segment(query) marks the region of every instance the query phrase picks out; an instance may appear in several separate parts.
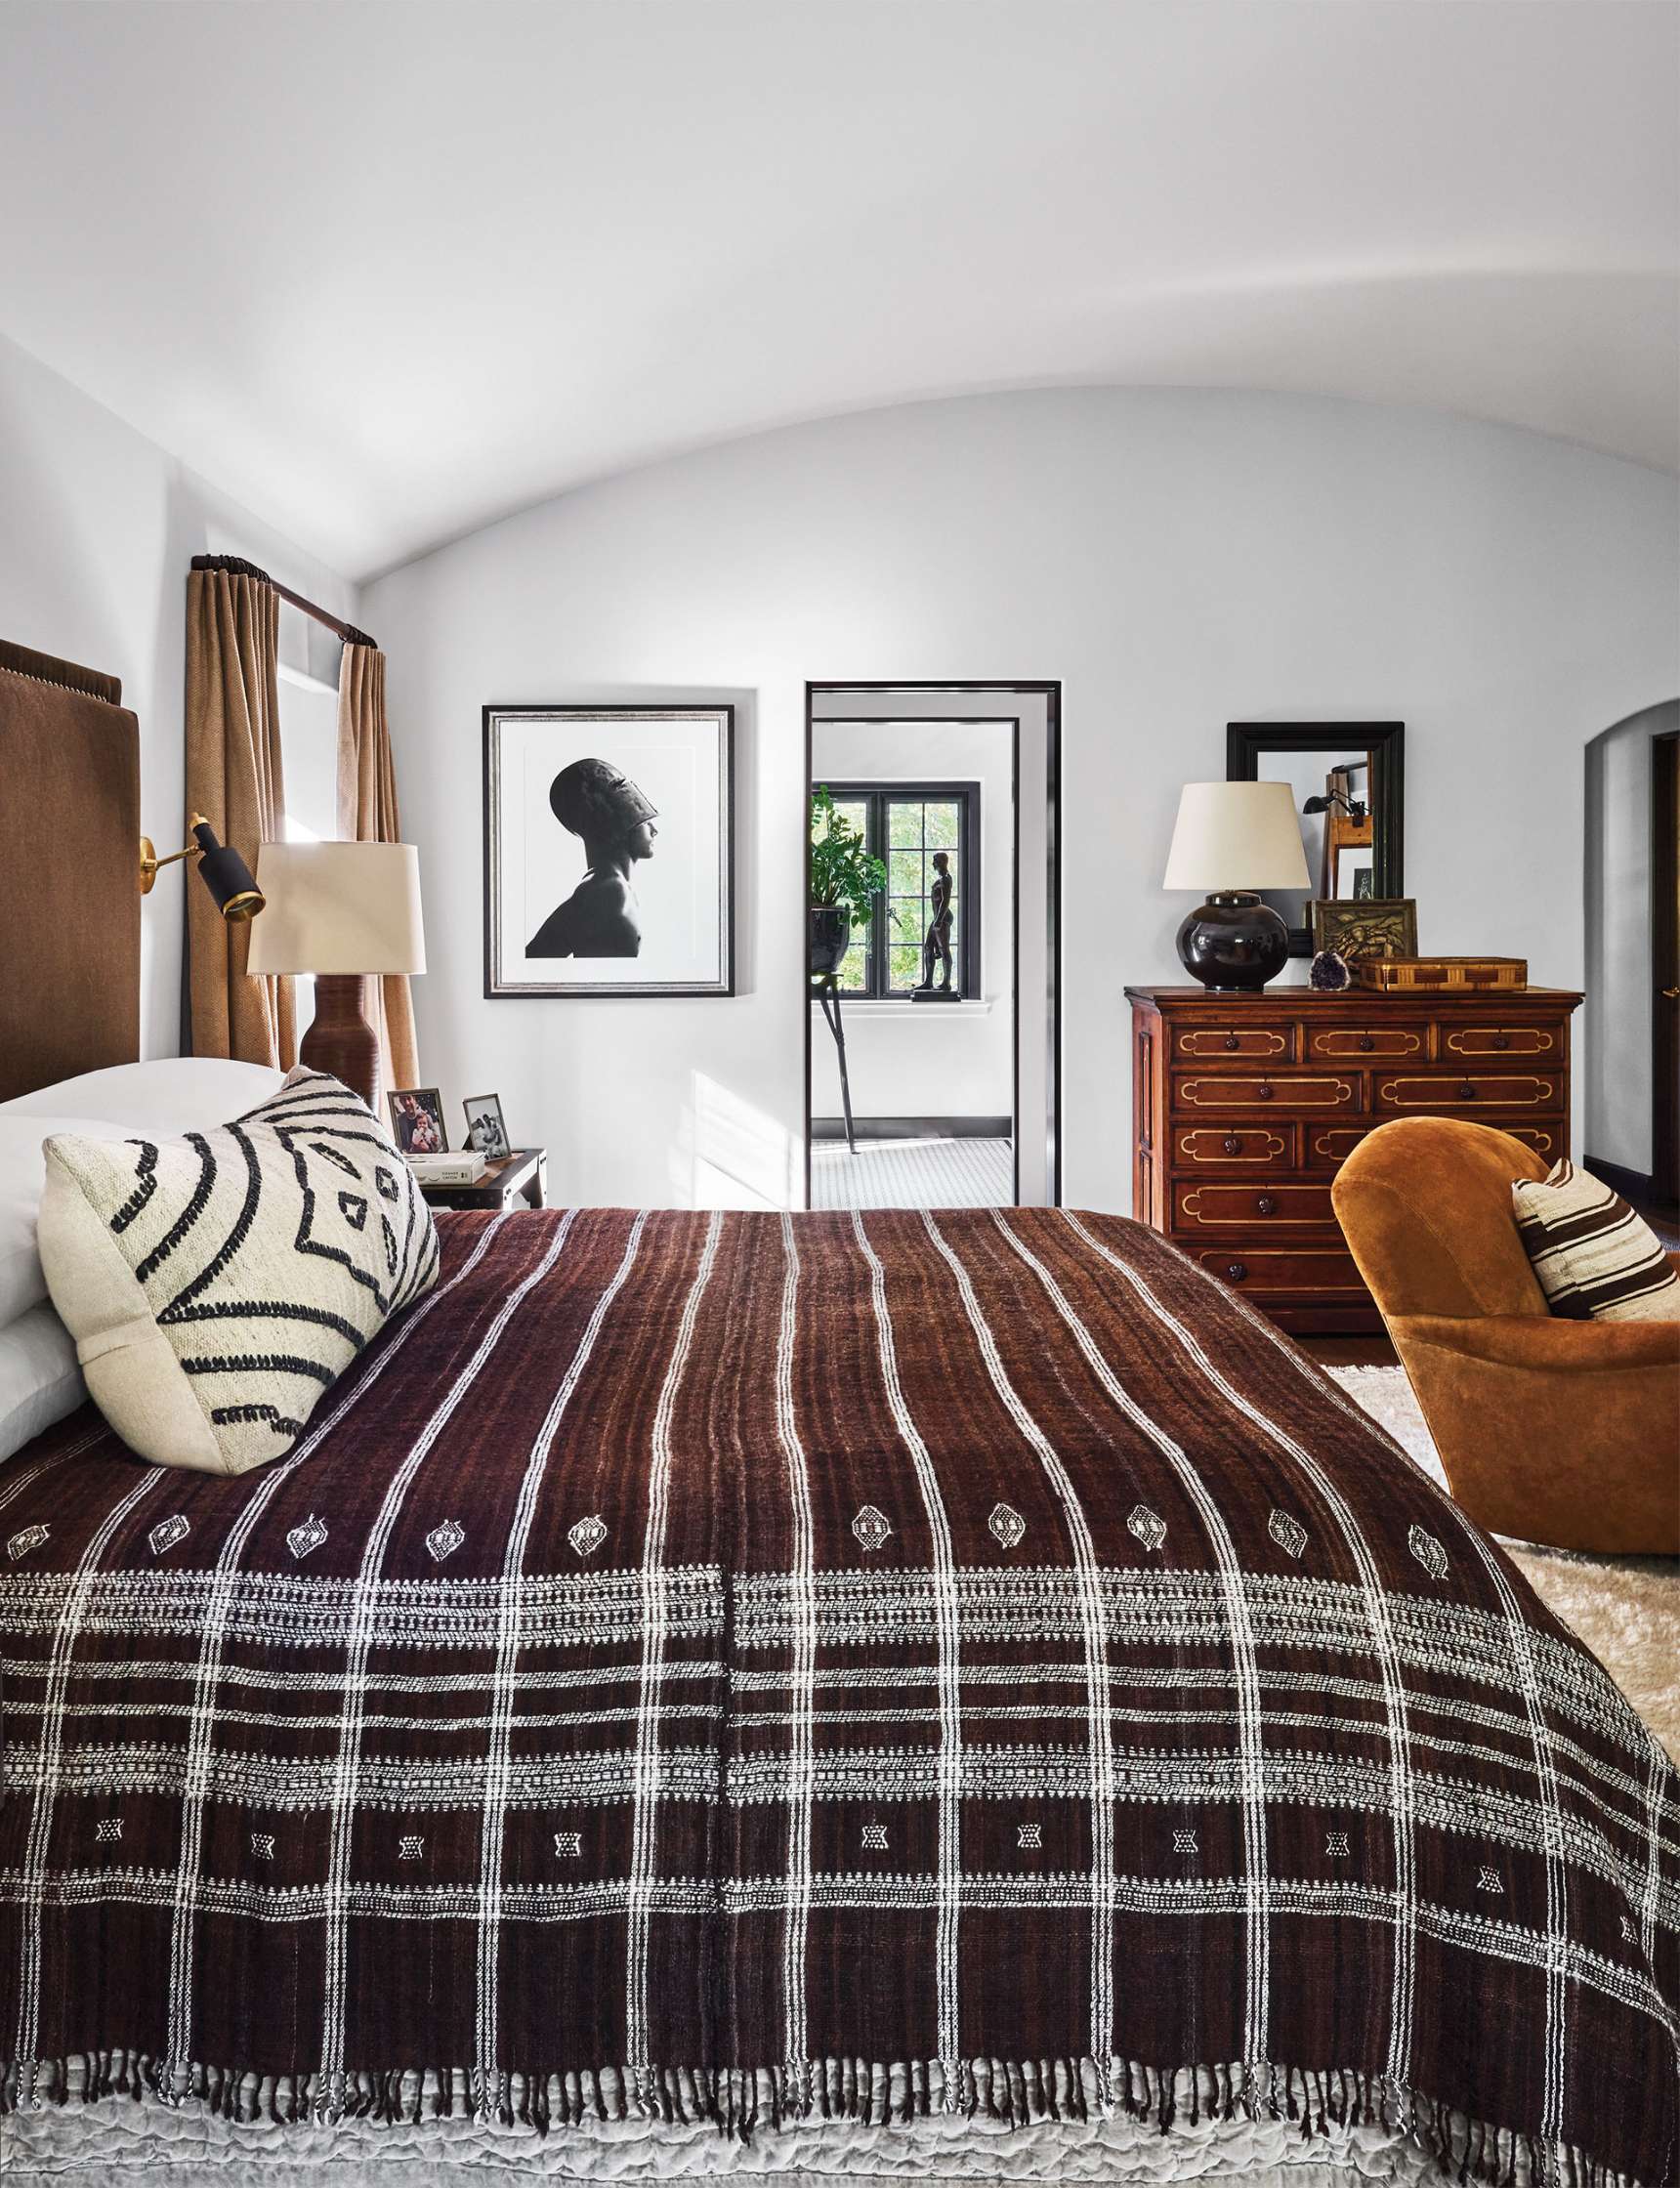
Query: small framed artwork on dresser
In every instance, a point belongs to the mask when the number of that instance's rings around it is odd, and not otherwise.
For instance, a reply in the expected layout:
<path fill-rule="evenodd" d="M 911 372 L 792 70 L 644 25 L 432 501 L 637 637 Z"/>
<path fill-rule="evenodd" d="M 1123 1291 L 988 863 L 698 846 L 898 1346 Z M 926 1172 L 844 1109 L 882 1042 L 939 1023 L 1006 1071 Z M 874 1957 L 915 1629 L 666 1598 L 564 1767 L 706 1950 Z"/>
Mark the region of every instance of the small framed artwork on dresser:
<path fill-rule="evenodd" d="M 485 996 L 727 996 L 734 993 L 734 708 L 729 705 L 635 707 L 492 706 L 483 709 Z"/>

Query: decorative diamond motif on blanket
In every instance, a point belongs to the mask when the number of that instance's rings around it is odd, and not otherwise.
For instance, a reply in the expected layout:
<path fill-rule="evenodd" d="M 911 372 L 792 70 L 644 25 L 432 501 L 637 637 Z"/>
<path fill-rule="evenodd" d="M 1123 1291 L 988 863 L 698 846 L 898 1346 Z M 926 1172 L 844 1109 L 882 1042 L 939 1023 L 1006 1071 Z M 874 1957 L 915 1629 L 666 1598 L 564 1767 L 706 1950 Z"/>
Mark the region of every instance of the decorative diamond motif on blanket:
<path fill-rule="evenodd" d="M 399 1853 L 401 1860 L 419 1859 L 424 1853 L 424 1837 L 420 1834 L 402 1834 L 399 1838 Z"/>
<path fill-rule="evenodd" d="M 863 1549 L 868 1552 L 878 1550 L 893 1532 L 885 1515 L 876 1507 L 867 1504 L 859 1511 L 852 1524 L 852 1531 Z"/>
<path fill-rule="evenodd" d="M 989 1532 L 1005 1549 L 1012 1549 L 1023 1539 L 1027 1530 L 1025 1521 L 1015 1509 L 1006 1503 L 998 1502 L 992 1509 L 987 1524 Z"/>
<path fill-rule="evenodd" d="M 1628 1915 L 1624 1912 L 1619 1917 L 1620 1933 L 1625 1943 L 1637 1946 L 1639 1942 L 1638 1935 Z"/>
<path fill-rule="evenodd" d="M 184 1515 L 176 1514 L 159 1523 L 150 1530 L 147 1538 L 154 1556 L 160 1556 L 189 1536 L 189 1524 Z"/>
<path fill-rule="evenodd" d="M 1291 1557 L 1299 1560 L 1308 1540 L 1307 1532 L 1298 1520 L 1275 1507 L 1271 1512 L 1268 1524 L 1268 1535 Z"/>
<path fill-rule="evenodd" d="M 1502 1881 L 1496 1870 L 1489 1865 L 1481 1865 L 1476 1888 L 1493 1894 L 1503 1895 Z"/>
<path fill-rule="evenodd" d="M 581 1558 L 587 1558 L 605 1541 L 608 1531 L 606 1525 L 598 1515 L 589 1515 L 575 1523 L 567 1532 L 567 1539 L 576 1554 Z"/>
<path fill-rule="evenodd" d="M 432 1530 L 424 1538 L 426 1548 L 435 1561 L 441 1563 L 452 1554 L 465 1539 L 465 1531 L 455 1520 L 446 1520 Z"/>
<path fill-rule="evenodd" d="M 862 1844 L 865 1850 L 882 1851 L 888 1850 L 888 1840 L 885 1826 L 877 1822 L 872 1822 L 862 1826 Z"/>
<path fill-rule="evenodd" d="M 294 1558 L 301 1561 L 327 1539 L 328 1530 L 323 1522 L 313 1514 L 287 1534 L 286 1542 Z"/>
<path fill-rule="evenodd" d="M 1194 1854 L 1198 1851 L 1197 1833 L 1190 1830 L 1176 1830 L 1174 1833 L 1174 1850 L 1181 1854 Z"/>
<path fill-rule="evenodd" d="M 34 1525 L 19 1532 L 8 1540 L 7 1547 L 8 1558 L 15 1562 L 49 1539 L 49 1529 L 43 1525 Z"/>
<path fill-rule="evenodd" d="M 1433 1578 L 1439 1579 L 1445 1577 L 1449 1569 L 1448 1555 L 1442 1543 L 1414 1522 L 1409 1531 L 1407 1539 L 1410 1552 Z"/>
<path fill-rule="evenodd" d="M 1343 1858 L 1348 1856 L 1350 1852 L 1349 1834 L 1345 1831 L 1329 1831 L 1326 1836 L 1325 1853 L 1332 1858 Z"/>
<path fill-rule="evenodd" d="M 106 1818 L 99 1821 L 96 1825 L 95 1836 L 97 1842 L 106 1842 L 119 1841 L 122 1835 L 123 1827 L 121 1818 Z"/>
<path fill-rule="evenodd" d="M 1042 1846 L 1041 1826 L 1035 1823 L 1022 1823 L 1018 1828 L 1018 1848 L 1028 1850 L 1040 1850 Z"/>
<path fill-rule="evenodd" d="M 580 1857 L 582 1850 L 582 1832 L 575 1830 L 565 1830 L 554 1832 L 554 1846 L 556 1855 L 564 1857 Z"/>
<path fill-rule="evenodd" d="M 1125 1523 L 1128 1530 L 1149 1552 L 1158 1549 L 1164 1541 L 1167 1532 L 1166 1523 L 1154 1511 L 1141 1503 L 1134 1506 Z"/>
<path fill-rule="evenodd" d="M 275 1837 L 273 1833 L 266 1832 L 254 1832 L 249 1835 L 252 1854 L 260 1860 L 273 1860 L 275 1852 Z"/>

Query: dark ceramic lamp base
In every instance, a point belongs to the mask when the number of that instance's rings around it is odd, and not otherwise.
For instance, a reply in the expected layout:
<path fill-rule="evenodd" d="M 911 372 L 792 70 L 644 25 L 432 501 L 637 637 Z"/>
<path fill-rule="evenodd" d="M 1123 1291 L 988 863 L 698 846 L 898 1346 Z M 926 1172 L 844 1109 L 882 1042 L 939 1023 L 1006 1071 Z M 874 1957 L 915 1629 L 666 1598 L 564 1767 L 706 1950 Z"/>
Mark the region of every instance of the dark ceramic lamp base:
<path fill-rule="evenodd" d="M 1184 919 L 1177 936 L 1178 953 L 1188 973 L 1214 992 L 1243 992 L 1261 989 L 1283 969 L 1288 957 L 1288 931 L 1284 921 L 1251 890 L 1216 893 Z"/>
<path fill-rule="evenodd" d="M 378 1091 L 379 1038 L 363 1012 L 364 982 L 360 976 L 321 975 L 315 977 L 315 1015 L 299 1050 L 300 1062 L 310 1068 L 332 1073 L 372 1108 Z"/>

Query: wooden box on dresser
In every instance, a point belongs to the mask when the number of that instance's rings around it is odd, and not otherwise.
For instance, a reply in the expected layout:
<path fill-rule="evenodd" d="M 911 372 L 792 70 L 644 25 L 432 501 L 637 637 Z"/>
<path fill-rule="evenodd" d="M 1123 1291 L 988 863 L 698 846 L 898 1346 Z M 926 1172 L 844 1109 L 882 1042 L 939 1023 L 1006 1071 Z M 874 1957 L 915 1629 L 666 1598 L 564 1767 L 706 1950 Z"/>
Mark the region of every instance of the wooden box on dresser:
<path fill-rule="evenodd" d="M 1582 998 L 1575 992 L 1532 988 L 1517 992 L 1393 996 L 1356 989 L 1332 992 L 1287 987 L 1236 995 L 1167 987 L 1126 989 L 1134 1012 L 1134 1213 L 1250 1298 L 1280 1326 L 1300 1333 L 1370 1333 L 1383 1326 L 1337 1226 L 1328 1190 L 1337 1167 L 1360 1139 L 1388 1118 L 1422 1114 L 1449 1115 L 1493 1125 L 1523 1140 L 1548 1164 L 1569 1151 L 1570 1015 Z"/>

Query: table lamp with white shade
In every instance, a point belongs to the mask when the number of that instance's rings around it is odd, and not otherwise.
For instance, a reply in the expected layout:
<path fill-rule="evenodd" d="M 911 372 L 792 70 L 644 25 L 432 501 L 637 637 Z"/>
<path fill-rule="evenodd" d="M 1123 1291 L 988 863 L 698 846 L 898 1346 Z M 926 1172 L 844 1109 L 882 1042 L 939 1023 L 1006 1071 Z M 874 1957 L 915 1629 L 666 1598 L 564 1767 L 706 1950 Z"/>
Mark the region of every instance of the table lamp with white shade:
<path fill-rule="evenodd" d="M 1281 915 L 1260 901 L 1259 891 L 1311 889 L 1292 786 L 1288 782 L 1245 781 L 1188 782 L 1183 789 L 1162 887 L 1207 892 L 1207 900 L 1184 919 L 1177 936 L 1178 954 L 1192 976 L 1217 993 L 1259 989 L 1285 966 L 1289 932 Z"/>
<path fill-rule="evenodd" d="M 251 974 L 314 974 L 315 981 L 315 1015 L 298 1052 L 304 1065 L 334 1074 L 372 1106 L 378 1092 L 379 1039 L 362 1007 L 365 976 L 425 973 L 426 963 L 416 849 L 404 844 L 324 841 L 264 844 L 258 852 L 258 883 L 268 904 L 264 918 L 253 925 L 248 969 Z"/>

